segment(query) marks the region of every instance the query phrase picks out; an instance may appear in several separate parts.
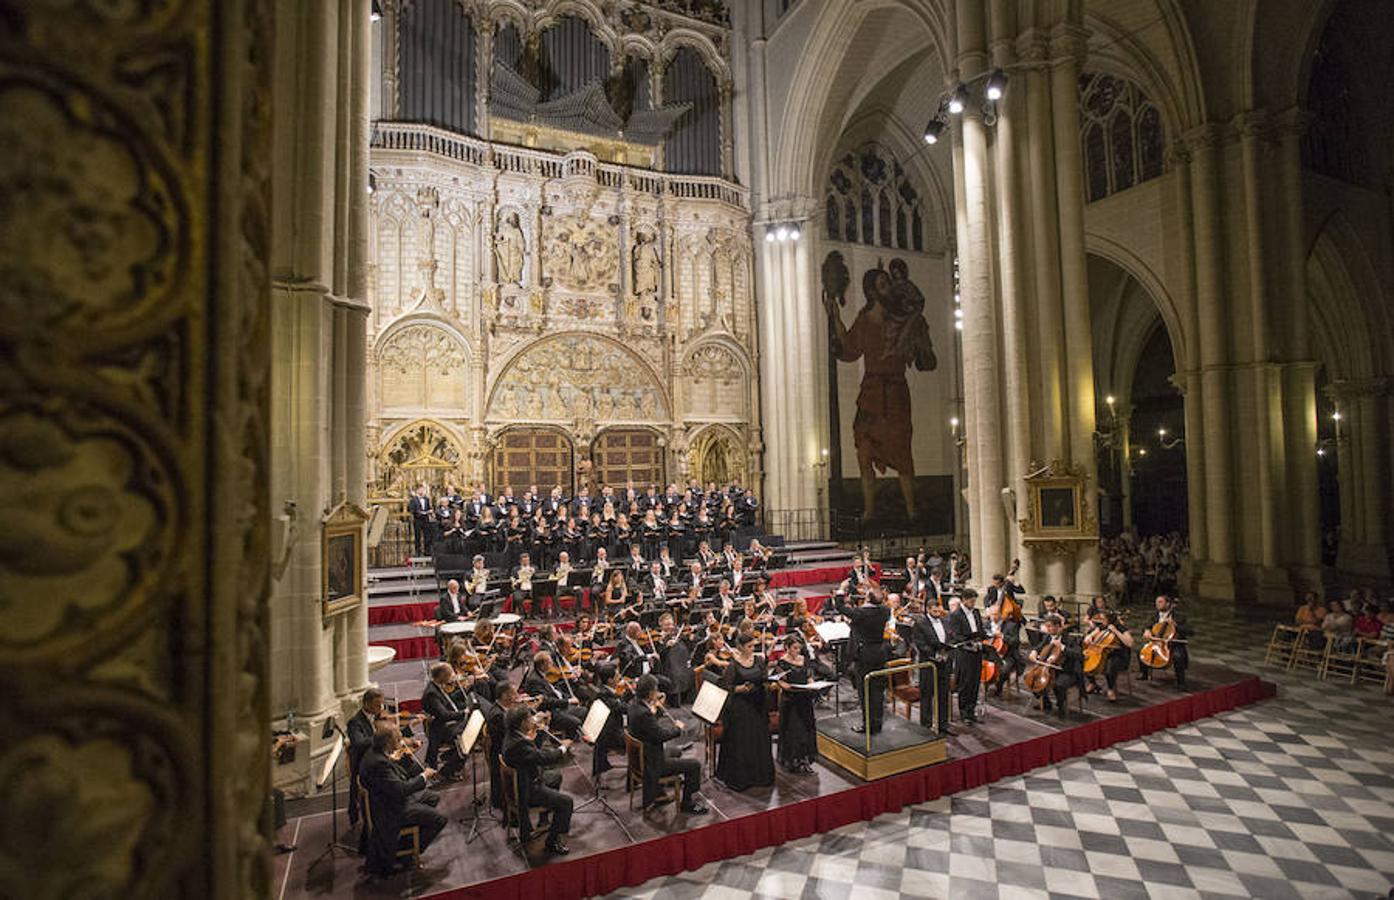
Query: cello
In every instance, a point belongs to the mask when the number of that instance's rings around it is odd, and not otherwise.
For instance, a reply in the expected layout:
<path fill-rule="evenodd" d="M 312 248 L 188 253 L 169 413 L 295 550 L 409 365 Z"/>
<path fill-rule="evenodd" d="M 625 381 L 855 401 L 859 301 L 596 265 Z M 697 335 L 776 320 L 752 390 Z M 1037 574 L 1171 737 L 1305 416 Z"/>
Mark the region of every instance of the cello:
<path fill-rule="evenodd" d="M 1120 646 L 1120 641 L 1106 617 L 1102 623 L 1104 627 L 1096 629 L 1084 638 L 1083 645 L 1083 670 L 1086 675 L 1091 676 L 1097 674 L 1103 667 L 1111 651 Z"/>
<path fill-rule="evenodd" d="M 1063 641 L 1059 635 L 1053 635 L 1050 643 L 1036 654 L 1036 660 L 1022 677 L 1022 682 L 1028 691 L 1034 694 L 1039 694 L 1050 689 L 1053 685 L 1056 673 L 1062 669 L 1061 664 L 1065 650 Z"/>
<path fill-rule="evenodd" d="M 1145 644 L 1138 651 L 1142 664 L 1152 669 L 1164 669 L 1172 663 L 1172 653 L 1171 644 L 1178 640 L 1175 621 L 1169 617 L 1152 625 L 1144 631 Z"/>

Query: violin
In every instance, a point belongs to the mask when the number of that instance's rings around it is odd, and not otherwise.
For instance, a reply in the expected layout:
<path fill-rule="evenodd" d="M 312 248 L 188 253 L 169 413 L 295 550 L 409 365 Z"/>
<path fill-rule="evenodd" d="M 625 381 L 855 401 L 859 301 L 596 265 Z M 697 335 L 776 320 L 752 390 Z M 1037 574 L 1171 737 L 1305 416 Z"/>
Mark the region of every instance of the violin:
<path fill-rule="evenodd" d="M 1058 636 L 1036 654 L 1036 661 L 1023 675 L 1022 682 L 1030 693 L 1041 693 L 1051 688 L 1057 672 L 1062 668 L 1061 663 L 1065 650 L 1063 641 Z"/>
<path fill-rule="evenodd" d="M 1170 665 L 1172 660 L 1171 644 L 1177 640 L 1177 629 L 1173 619 L 1168 618 L 1154 624 L 1144 631 L 1145 642 L 1138 653 L 1143 664 L 1149 668 L 1162 669 Z"/>

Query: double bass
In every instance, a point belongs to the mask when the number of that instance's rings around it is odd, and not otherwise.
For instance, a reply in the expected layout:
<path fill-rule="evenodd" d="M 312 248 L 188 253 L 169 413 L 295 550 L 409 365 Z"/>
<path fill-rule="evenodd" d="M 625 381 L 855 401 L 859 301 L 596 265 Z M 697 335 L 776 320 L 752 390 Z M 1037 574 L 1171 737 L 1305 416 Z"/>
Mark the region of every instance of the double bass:
<path fill-rule="evenodd" d="M 999 616 L 1001 620 L 1013 619 L 1019 622 L 1024 621 L 1024 612 L 1020 603 L 1015 599 L 1015 595 L 1004 588 L 999 604 Z M 1014 578 L 1020 568 L 1020 559 L 1014 558 L 1006 578 Z"/>

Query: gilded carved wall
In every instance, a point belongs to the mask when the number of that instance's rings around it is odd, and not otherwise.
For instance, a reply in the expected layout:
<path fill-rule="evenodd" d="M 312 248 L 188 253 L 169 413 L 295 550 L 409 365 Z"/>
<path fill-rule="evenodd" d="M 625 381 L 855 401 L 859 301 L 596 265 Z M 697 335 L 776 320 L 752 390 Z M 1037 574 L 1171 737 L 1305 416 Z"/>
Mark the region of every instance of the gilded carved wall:
<path fill-rule="evenodd" d="M 268 3 L 245 0 L 78 4 L 0 0 L 0 222 L 0 507 L 0 682 L 7 686 L 0 727 L 0 896 L 248 897 L 269 895 L 270 852 L 259 822 L 268 792 L 266 687 L 268 302 L 270 127 Z"/>
<path fill-rule="evenodd" d="M 760 466 L 750 231 L 743 194 L 729 183 L 652 173 L 599 162 L 583 150 L 565 156 L 489 143 L 423 126 L 380 123 L 372 158 L 370 316 L 370 482 L 379 498 L 400 497 L 406 479 L 391 455 L 396 437 L 407 426 L 427 418 L 465 452 L 458 474 L 468 479 L 488 478 L 487 460 L 501 428 L 529 423 L 561 426 L 576 444 L 581 461 L 593 436 L 609 425 L 656 427 L 665 440 L 667 478 L 685 478 L 693 461 L 687 445 L 704 427 L 717 422 L 729 429 L 731 468 L 755 476 Z"/>

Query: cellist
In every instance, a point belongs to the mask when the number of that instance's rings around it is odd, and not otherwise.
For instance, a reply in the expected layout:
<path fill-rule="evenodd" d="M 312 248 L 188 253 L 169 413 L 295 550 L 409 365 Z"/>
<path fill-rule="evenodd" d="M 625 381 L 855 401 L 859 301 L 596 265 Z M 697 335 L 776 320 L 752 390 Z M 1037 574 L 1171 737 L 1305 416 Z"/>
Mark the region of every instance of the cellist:
<path fill-rule="evenodd" d="M 1164 645 L 1169 652 L 1169 663 L 1174 667 L 1177 687 L 1185 689 L 1185 673 L 1188 666 L 1187 642 L 1190 638 L 1191 632 L 1184 619 L 1176 609 L 1176 601 L 1166 595 L 1158 595 L 1155 600 L 1156 614 L 1153 620 L 1146 629 L 1144 636 L 1144 648 L 1149 644 Z M 1149 680 L 1152 668 L 1144 663 L 1141 667 L 1140 680 Z M 1165 636 L 1168 631 L 1172 632 L 1169 638 Z"/>
<path fill-rule="evenodd" d="M 1079 683 L 1081 660 L 1080 652 L 1072 641 L 1067 641 L 1063 635 L 1063 620 L 1057 615 L 1046 616 L 1042 624 L 1043 629 L 1034 648 L 1029 655 L 1031 665 L 1022 681 L 1041 701 L 1043 711 L 1049 712 L 1052 707 L 1052 693 L 1059 715 L 1063 718 L 1068 715 L 1068 690 Z"/>
<path fill-rule="evenodd" d="M 1110 610 L 1096 610 L 1091 617 L 1091 629 L 1084 639 L 1086 691 L 1092 694 L 1098 692 L 1097 673 L 1102 670 L 1107 687 L 1106 696 L 1110 703 L 1117 700 L 1116 688 L 1118 676 L 1130 666 L 1131 651 L 1135 643 L 1134 638 L 1117 613 Z M 1102 659 L 1097 668 L 1090 667 L 1090 660 L 1097 654 L 1102 654 Z"/>

